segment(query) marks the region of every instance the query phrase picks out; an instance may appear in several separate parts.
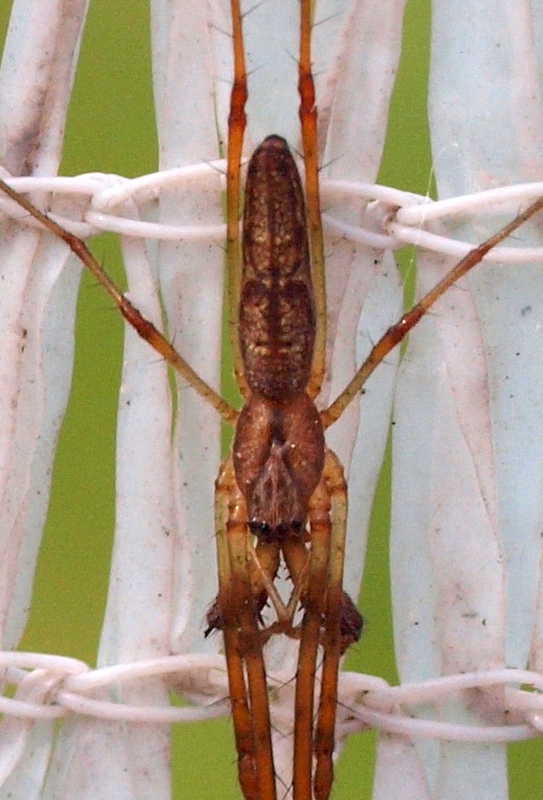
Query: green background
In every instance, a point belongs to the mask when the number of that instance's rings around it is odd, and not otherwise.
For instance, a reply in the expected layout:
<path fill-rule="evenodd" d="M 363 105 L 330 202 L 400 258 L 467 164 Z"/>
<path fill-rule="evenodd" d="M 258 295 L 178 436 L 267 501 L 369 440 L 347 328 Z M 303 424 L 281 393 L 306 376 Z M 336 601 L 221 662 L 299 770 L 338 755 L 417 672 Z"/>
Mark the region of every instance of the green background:
<path fill-rule="evenodd" d="M 40 558 L 31 617 L 21 648 L 74 656 L 94 664 L 106 594 L 114 515 L 114 451 L 116 406 L 121 362 L 122 324 L 101 291 L 85 276 L 80 294 L 76 362 L 72 395 L 59 446 L 47 530 Z M 66 133 L 66 149 L 60 173 L 70 175 L 96 170 L 134 176 L 156 170 L 157 159 L 150 71 L 148 3 L 141 0 L 126 3 L 92 0 Z M 428 59 L 429 0 L 411 0 L 407 9 L 403 55 L 392 107 L 385 155 L 379 182 L 421 193 L 428 190 L 431 166 L 426 117 L 426 75 Z M 374 513 L 361 606 L 368 624 L 361 642 L 349 656 L 347 667 L 397 680 L 393 658 L 388 585 L 388 512 L 386 469 Z M 229 721 L 177 727 L 174 731 L 174 797 L 239 798 L 235 777 L 235 761 Z M 374 738 L 373 733 L 351 737 L 338 768 L 333 797 L 337 800 L 371 797 Z M 543 797 L 543 749 L 538 741 L 510 747 L 511 798 Z M 114 278 L 123 281 L 115 240 L 102 236 L 92 247 Z M 6 26 L 11 2 L 0 0 L 1 24 Z"/>

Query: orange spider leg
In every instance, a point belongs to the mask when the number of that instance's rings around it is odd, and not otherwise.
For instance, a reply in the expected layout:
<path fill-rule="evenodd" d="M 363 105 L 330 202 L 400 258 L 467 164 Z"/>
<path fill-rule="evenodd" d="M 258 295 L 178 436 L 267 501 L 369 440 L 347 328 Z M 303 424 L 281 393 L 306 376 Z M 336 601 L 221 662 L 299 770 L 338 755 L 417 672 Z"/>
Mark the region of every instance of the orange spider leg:
<path fill-rule="evenodd" d="M 293 800 L 304 800 L 312 797 L 314 708 L 315 700 L 315 680 L 320 633 L 326 608 L 327 589 L 330 549 L 331 526 L 330 521 L 330 499 L 322 477 L 309 502 L 308 513 L 311 537 L 307 590 L 303 599 L 304 609 L 296 680 L 293 774 Z"/>
<path fill-rule="evenodd" d="M 0 179 L 0 190 L 26 211 L 53 235 L 63 240 L 73 253 L 85 266 L 106 291 L 124 318 L 136 331 L 141 338 L 147 341 L 200 396 L 215 408 L 225 422 L 234 425 L 239 413 L 198 375 L 157 328 L 154 324 L 147 320 L 121 291 L 102 268 L 83 241 L 58 224 L 47 214 L 41 211 L 22 195 L 15 191 L 4 181 Z"/>
<path fill-rule="evenodd" d="M 326 534 L 330 531 L 329 542 L 324 544 L 328 559 L 327 574 L 321 590 L 315 589 L 315 597 L 308 599 L 308 584 L 314 586 L 315 582 L 310 555 L 300 539 L 289 538 L 281 548 L 295 588 L 290 599 L 295 603 L 299 600 L 306 611 L 301 628 L 283 632 L 303 641 L 297 675 L 299 693 L 297 697 L 297 716 L 301 714 L 294 752 L 303 752 L 294 774 L 301 776 L 309 774 L 307 749 L 299 748 L 298 741 L 312 741 L 306 734 L 312 723 L 307 704 L 312 695 L 308 689 L 315 674 L 316 649 L 315 644 L 315 631 L 322 627 L 322 635 L 316 632 L 323 649 L 323 658 L 319 706 L 313 739 L 313 755 L 315 759 L 313 790 L 316 800 L 329 797 L 333 778 L 334 737 L 337 701 L 338 672 L 341 657 L 350 645 L 360 638 L 362 621 L 356 606 L 342 588 L 347 512 L 347 488 L 341 463 L 333 451 L 327 450 L 321 484 L 311 502 L 320 509 L 313 512 L 313 522 L 319 517 Z M 323 604 L 320 616 L 310 613 L 319 602 Z M 300 797 L 305 790 L 308 781 L 301 777 Z M 312 549 L 315 544 L 315 529 L 312 521 L 311 534 Z"/>
<path fill-rule="evenodd" d="M 342 587 L 346 514 L 346 488 L 342 469 L 336 457 L 327 451 L 321 482 L 310 502 L 311 550 L 307 591 L 301 598 L 305 611 L 302 626 L 296 688 L 296 708 L 293 789 L 295 800 L 312 796 L 313 789 L 318 800 L 326 800 L 330 793 L 333 775 L 333 754 L 338 672 L 342 652 L 341 641 L 342 616 L 344 609 L 348 610 L 353 635 L 349 643 L 360 636 L 361 619 L 353 603 L 343 592 Z M 313 398 L 319 394 L 324 376 L 326 353 L 326 302 L 324 256 L 318 172 L 319 164 L 315 94 L 311 63 L 311 0 L 302 0 L 301 7 L 299 72 L 300 115 L 305 169 L 305 194 L 311 255 L 311 270 L 315 301 L 316 333 L 310 376 L 306 389 L 308 395 Z M 323 626 L 324 659 L 317 725 L 314 733 L 315 676 L 318 647 Z M 317 759 L 313 778 L 313 757 Z M 333 517 L 330 523 L 331 499 Z"/>
<path fill-rule="evenodd" d="M 245 499 L 237 487 L 231 458 L 227 458 L 216 484 L 216 530 L 219 576 L 219 604 L 227 665 L 230 697 L 238 757 L 238 777 L 244 796 L 248 800 L 276 800 L 274 771 L 266 674 L 262 653 L 262 643 L 255 610 L 254 595 L 250 577 L 247 522 L 247 509 Z"/>
<path fill-rule="evenodd" d="M 321 412 L 322 424 L 326 428 L 337 421 L 354 397 L 359 393 L 369 377 L 394 347 L 398 345 L 434 304 L 448 289 L 480 262 L 488 252 L 501 243 L 537 212 L 543 209 L 543 198 L 539 198 L 524 211 L 519 214 L 515 219 L 470 252 L 434 287 L 409 311 L 395 324 L 388 329 L 375 345 L 348 385 L 325 411 Z"/>
<path fill-rule="evenodd" d="M 240 656 L 239 630 L 234 612 L 229 613 L 235 604 L 228 538 L 229 492 L 231 484 L 231 475 L 223 468 L 216 484 L 215 505 L 215 523 L 219 585 L 218 608 L 217 615 L 221 615 L 220 624 L 224 636 L 230 699 L 238 757 L 238 777 L 245 796 L 257 798 L 257 780 L 254 759 L 254 738 L 252 720 L 248 702 L 243 660 Z"/>
<path fill-rule="evenodd" d="M 242 365 L 237 328 L 240 297 L 240 234 L 239 230 L 241 179 L 241 163 L 244 133 L 246 126 L 245 106 L 248 94 L 242 28 L 242 18 L 239 0 L 231 0 L 232 32 L 234 60 L 234 73 L 228 122 L 227 173 L 226 205 L 227 209 L 227 237 L 226 252 L 229 334 L 235 375 L 239 390 L 244 398 L 249 394 Z"/>
<path fill-rule="evenodd" d="M 326 609 L 324 613 L 323 656 L 319 705 L 314 738 L 315 771 L 313 784 L 315 800 L 326 800 L 330 795 L 333 779 L 333 757 L 335 742 L 335 730 L 338 690 L 338 675 L 341 657 L 348 646 L 358 640 L 361 630 L 359 617 L 357 613 L 355 630 L 350 632 L 350 636 L 343 637 L 342 615 L 345 609 L 344 597 L 351 604 L 350 598 L 343 593 L 343 576 L 347 515 L 347 488 L 342 467 L 337 457 L 329 449 L 326 454 L 323 477 L 331 509 L 331 530 L 329 555 Z"/>
<path fill-rule="evenodd" d="M 298 537 L 290 537 L 283 543 L 282 550 L 283 556 L 293 584 L 293 589 L 287 607 L 288 615 L 291 623 L 300 601 L 303 607 L 309 576 L 309 552 L 305 543 Z M 287 633 L 293 638 L 300 638 L 301 633 L 301 629 L 295 630 L 294 629 Z"/>
<path fill-rule="evenodd" d="M 310 379 L 306 388 L 308 395 L 313 399 L 319 394 L 324 377 L 326 350 L 326 297 L 324 251 L 321 216 L 319 184 L 319 161 L 317 131 L 317 110 L 315 102 L 315 91 L 311 65 L 311 0 L 301 0 L 301 9 L 299 67 L 299 78 L 298 87 L 300 99 L 299 115 L 300 119 L 305 171 L 305 195 L 311 258 L 311 273 L 314 295 L 316 323 L 316 332 Z"/>
<path fill-rule="evenodd" d="M 249 552 L 253 562 L 252 579 L 252 591 L 255 598 L 261 598 L 258 602 L 258 609 L 263 608 L 267 600 L 271 603 L 279 620 L 286 621 L 292 618 L 280 595 L 275 586 L 274 582 L 279 567 L 281 550 L 279 543 L 275 542 L 267 543 L 258 540 L 255 547 L 252 542 L 249 532 Z M 267 640 L 269 628 L 262 632 L 263 641 Z"/>

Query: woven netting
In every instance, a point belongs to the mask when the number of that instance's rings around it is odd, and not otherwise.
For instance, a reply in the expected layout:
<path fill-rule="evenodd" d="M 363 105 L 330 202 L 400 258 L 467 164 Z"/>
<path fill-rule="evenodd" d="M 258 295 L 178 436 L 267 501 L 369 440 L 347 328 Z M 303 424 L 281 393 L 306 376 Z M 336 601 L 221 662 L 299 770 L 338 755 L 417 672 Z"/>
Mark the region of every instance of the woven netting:
<path fill-rule="evenodd" d="M 205 615 L 217 587 L 213 525 L 213 486 L 222 451 L 218 415 L 181 383 L 173 390 L 165 364 L 129 329 L 125 333 L 117 431 L 115 532 L 105 612 L 107 549 L 93 537 L 110 537 L 113 523 L 99 516 L 108 499 L 97 493 L 86 455 L 98 445 L 98 432 L 87 441 L 78 426 L 68 440 L 70 481 L 41 552 L 56 446 L 70 392 L 75 308 L 80 270 L 61 243 L 28 224 L 27 216 L 2 200 L 0 308 L 0 607 L 7 694 L 0 731 L 0 799 L 161 800 L 170 797 L 170 724 L 229 715 L 220 636 L 204 639 Z M 402 363 L 395 353 L 374 373 L 363 396 L 329 432 L 328 442 L 347 467 L 350 499 L 345 589 L 357 597 L 362 582 L 370 513 L 392 419 L 390 591 L 386 582 L 388 521 L 382 521 L 369 552 L 363 598 L 367 629 L 341 679 L 337 737 L 377 729 L 375 771 L 362 754 L 374 747 L 369 737 L 352 737 L 349 769 L 338 768 L 336 797 L 414 800 L 503 800 L 509 796 L 505 742 L 537 738 L 543 725 L 542 563 L 543 523 L 543 250 L 536 220 L 445 297 L 411 337 Z M 417 294 L 429 288 L 465 253 L 543 192 L 540 11 L 518 0 L 435 0 L 432 15 L 428 113 L 433 171 L 413 147 L 421 131 L 408 112 L 422 103 L 413 73 L 426 64 L 426 7 L 410 10 L 421 37 L 405 74 L 401 158 L 394 190 L 376 184 L 402 45 L 404 1 L 318 2 L 312 43 L 319 112 L 329 316 L 328 378 L 320 401 L 323 405 L 343 388 L 372 344 L 401 314 L 404 300 L 394 252 L 408 242 L 417 248 Z M 12 183 L 40 203 L 52 197 L 52 211 L 84 239 L 106 230 L 119 234 L 131 299 L 145 315 L 166 330 L 180 352 L 215 387 L 221 382 L 224 143 L 232 72 L 229 7 L 225 0 L 157 0 L 151 4 L 152 76 L 158 136 L 158 164 L 124 169 L 140 178 L 114 176 L 127 150 L 139 151 L 142 98 L 130 65 L 145 49 L 143 9 L 134 6 L 116 31 L 117 42 L 89 44 L 86 59 L 95 82 L 103 80 L 108 49 L 120 59 L 122 102 L 109 93 L 103 131 L 129 117 L 117 163 L 101 142 L 94 147 L 92 173 L 57 179 L 67 110 L 86 11 L 84 0 L 15 0 L 0 75 L 0 159 L 4 177 L 30 175 Z M 299 6 L 292 0 L 257 3 L 244 22 L 250 74 L 246 153 L 270 131 L 283 135 L 299 150 L 296 69 Z M 178 725 L 182 738 L 174 751 L 175 796 L 236 796 L 233 744 L 223 732 L 223 765 L 212 770 L 221 749 L 199 723 Z M 289 785 L 295 643 L 277 640 L 267 646 L 280 785 Z M 87 322 L 97 359 L 80 367 L 87 377 L 80 391 L 100 430 L 111 424 L 101 400 L 108 352 L 121 356 L 106 337 L 116 321 L 101 296 Z M 530 765 L 542 751 L 524 741 L 516 757 Z M 543 792 L 542 774 L 524 767 L 535 797 Z M 174 689 L 194 703 L 189 709 L 171 705 Z M 79 513 L 96 526 L 91 538 L 80 528 Z M 434 181 L 440 204 L 425 196 Z M 391 597 L 393 645 L 386 622 Z M 387 160 L 380 183 L 395 173 Z M 96 480 L 109 479 L 101 465 Z"/>

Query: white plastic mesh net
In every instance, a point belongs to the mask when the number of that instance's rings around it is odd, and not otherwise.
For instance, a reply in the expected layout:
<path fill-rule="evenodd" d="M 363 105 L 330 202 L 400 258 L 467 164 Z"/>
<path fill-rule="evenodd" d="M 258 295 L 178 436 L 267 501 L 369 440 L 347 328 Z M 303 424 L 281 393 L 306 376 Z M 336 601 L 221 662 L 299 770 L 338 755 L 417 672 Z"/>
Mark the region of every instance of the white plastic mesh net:
<path fill-rule="evenodd" d="M 346 590 L 359 593 L 370 511 L 392 413 L 394 418 L 391 571 L 396 662 L 402 686 L 391 690 L 380 678 L 353 673 L 343 675 L 338 729 L 341 737 L 368 725 L 379 729 L 373 798 L 507 798 L 505 742 L 536 736 L 541 726 L 539 695 L 519 686 L 543 687 L 541 652 L 542 341 L 539 247 L 535 222 L 518 233 L 514 254 L 506 247 L 466 283 L 452 290 L 412 336 L 398 375 L 393 357 L 369 381 L 360 409 L 352 407 L 330 431 L 329 443 L 349 469 L 350 506 Z M 74 659 L 12 654 L 24 630 L 45 514 L 56 441 L 69 391 L 77 271 L 60 242 L 7 221 L 2 234 L 0 468 L 2 491 L 0 602 L 6 683 L 17 685 L 15 699 L 4 699 L 0 746 L 0 798 L 166 798 L 170 796 L 168 722 L 227 714 L 226 683 L 218 640 L 201 637 L 205 612 L 216 591 L 212 510 L 213 483 L 221 454 L 217 415 L 184 387 L 178 387 L 176 427 L 172 442 L 172 399 L 165 366 L 127 329 L 117 432 L 116 525 L 109 588 L 96 672 Z M 511 2 L 434 3 L 430 93 L 431 136 L 439 197 L 456 199 L 456 216 L 443 227 L 436 221 L 452 208 L 409 194 L 374 186 L 386 131 L 387 113 L 400 51 L 404 3 L 318 2 L 313 42 L 321 133 L 330 319 L 330 371 L 322 402 L 338 394 L 369 347 L 401 313 L 403 295 L 390 250 L 409 240 L 418 245 L 419 287 L 429 288 L 466 251 L 435 234 L 478 243 L 513 215 L 525 201 L 542 193 L 541 113 L 537 10 Z M 175 345 L 212 385 L 220 384 L 223 219 L 218 138 L 225 140 L 231 69 L 228 3 L 156 2 L 152 5 L 153 69 L 161 172 L 132 181 L 99 174 L 69 179 L 40 178 L 56 173 L 85 3 L 16 1 L 0 76 L 0 150 L 6 171 L 37 176 L 13 184 L 22 190 L 55 191 L 53 212 L 86 221 L 72 228 L 83 237 L 104 229 L 120 233 L 132 302 L 158 324 L 164 310 Z M 244 22 L 251 75 L 247 151 L 271 130 L 299 142 L 296 87 L 298 3 L 285 0 L 258 5 Z M 269 658 L 271 681 L 277 681 L 274 721 L 278 732 L 289 731 L 295 647 L 274 641 Z M 169 708 L 168 686 L 181 687 L 198 709 Z M 289 739 L 281 739 L 278 766 L 288 775 Z M 391 206 L 402 207 L 392 222 L 386 222 Z"/>

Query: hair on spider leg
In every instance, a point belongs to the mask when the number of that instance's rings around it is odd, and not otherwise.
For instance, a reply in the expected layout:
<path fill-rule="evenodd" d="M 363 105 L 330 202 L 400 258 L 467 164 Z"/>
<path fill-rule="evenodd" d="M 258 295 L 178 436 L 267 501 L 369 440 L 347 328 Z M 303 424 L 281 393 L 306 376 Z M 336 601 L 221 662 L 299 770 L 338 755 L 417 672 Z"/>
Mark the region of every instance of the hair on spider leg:
<path fill-rule="evenodd" d="M 243 21 L 261 7 L 266 6 L 271 0 L 260 0 L 260 2 L 254 4 L 249 8 L 245 10 L 241 13 L 241 17 L 242 21 Z"/>

